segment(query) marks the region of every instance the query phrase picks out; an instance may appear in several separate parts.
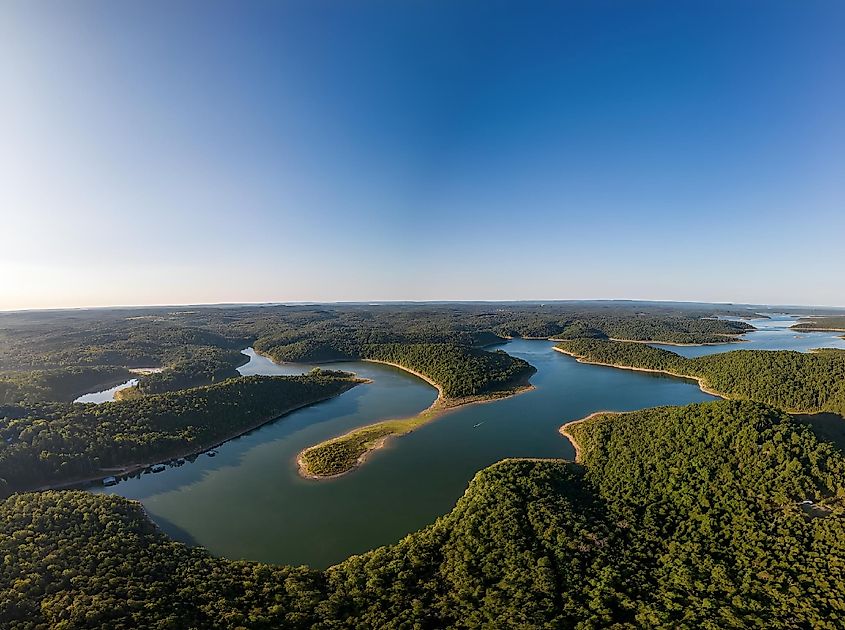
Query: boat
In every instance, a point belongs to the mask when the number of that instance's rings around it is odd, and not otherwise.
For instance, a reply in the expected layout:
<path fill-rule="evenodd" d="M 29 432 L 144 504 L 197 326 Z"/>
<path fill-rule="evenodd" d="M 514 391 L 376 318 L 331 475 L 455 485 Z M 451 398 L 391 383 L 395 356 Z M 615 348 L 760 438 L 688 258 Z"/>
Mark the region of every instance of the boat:
<path fill-rule="evenodd" d="M 102 479 L 102 485 L 107 487 L 116 485 L 118 483 L 118 479 L 114 476 L 109 476 Z"/>
<path fill-rule="evenodd" d="M 156 464 L 151 467 L 151 472 L 156 473 L 164 471 L 166 468 L 165 464 L 159 463 L 160 464 Z"/>

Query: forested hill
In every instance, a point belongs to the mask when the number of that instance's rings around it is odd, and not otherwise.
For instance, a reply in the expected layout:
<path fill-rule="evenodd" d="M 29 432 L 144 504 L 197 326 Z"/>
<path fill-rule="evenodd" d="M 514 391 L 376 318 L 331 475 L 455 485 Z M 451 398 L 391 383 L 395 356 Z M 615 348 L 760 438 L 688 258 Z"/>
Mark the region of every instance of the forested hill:
<path fill-rule="evenodd" d="M 708 387 L 729 397 L 758 401 L 796 412 L 829 412 L 845 415 L 845 351 L 828 349 L 809 353 L 784 351 L 740 350 L 703 356 L 689 359 L 672 352 L 642 344 L 598 340 L 580 339 L 558 343 L 558 348 L 588 362 L 664 371 L 683 376 L 702 379 Z"/>
<path fill-rule="evenodd" d="M 464 396 L 499 389 L 498 377 L 490 381 L 477 376 L 459 383 L 464 368 L 481 373 L 492 364 L 501 375 L 504 361 L 472 351 L 514 337 L 571 338 L 590 337 L 692 343 L 731 341 L 752 328 L 748 323 L 718 319 L 725 315 L 738 315 L 750 312 L 725 306 L 619 302 L 573 302 L 563 303 L 325 305 L 111 309 L 0 313 L 0 403 L 18 400 L 70 400 L 101 385 L 101 390 L 122 381 L 100 382 L 95 373 L 126 374 L 126 368 L 163 368 L 161 372 L 141 376 L 132 396 L 155 394 L 219 382 L 238 375 L 236 368 L 248 360 L 240 351 L 250 345 L 280 361 L 315 362 L 375 357 L 396 345 L 435 346 L 423 362 L 429 366 L 451 354 L 463 367 L 452 365 L 447 376 L 442 368 L 434 371 L 448 390 L 453 384 Z M 518 361 L 504 371 L 521 372 Z M 83 371 L 92 379 L 79 378 Z M 443 351 L 448 346 L 462 349 Z"/>
<path fill-rule="evenodd" d="M 840 628 L 845 622 L 845 464 L 842 453 L 778 410 L 754 403 L 726 401 L 596 418 L 572 429 L 582 447 L 583 467 L 555 461 L 505 461 L 479 472 L 453 511 L 395 545 L 356 556 L 324 572 L 212 558 L 207 552 L 167 540 L 145 517 L 141 506 L 119 498 L 74 491 L 14 495 L 0 506 L 0 626 L 12 628 L 61 627 L 118 628 L 167 627 L 271 628 L 614 627 L 695 628 L 791 627 Z"/>
<path fill-rule="evenodd" d="M 21 404 L 0 406 L 0 497 L 16 490 L 112 474 L 103 469 L 130 467 L 187 455 L 299 407 L 337 395 L 362 382 L 358 379 L 315 374 L 307 376 L 275 377 L 250 376 L 227 380 L 219 384 L 130 400 L 100 404 Z"/>

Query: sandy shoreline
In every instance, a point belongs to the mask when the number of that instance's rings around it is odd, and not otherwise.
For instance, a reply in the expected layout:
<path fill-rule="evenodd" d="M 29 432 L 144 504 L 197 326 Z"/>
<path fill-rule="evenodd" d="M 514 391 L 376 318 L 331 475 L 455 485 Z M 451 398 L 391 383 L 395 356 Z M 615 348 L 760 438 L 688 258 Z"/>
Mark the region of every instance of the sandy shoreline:
<path fill-rule="evenodd" d="M 652 345 L 662 345 L 682 347 L 716 346 L 732 343 L 742 343 L 747 341 L 736 336 L 726 334 L 725 341 L 715 342 L 689 343 L 672 342 L 652 340 L 635 340 L 619 338 L 607 338 L 612 341 L 631 343 L 638 343 Z"/>
<path fill-rule="evenodd" d="M 419 424 L 409 426 L 408 430 L 392 432 L 380 438 L 369 448 L 360 455 L 354 464 L 344 471 L 330 475 L 317 475 L 309 472 L 303 458 L 305 452 L 330 442 L 341 440 L 357 432 L 392 420 L 386 419 L 352 429 L 338 436 L 325 440 L 302 449 L 296 456 L 297 469 L 300 476 L 306 479 L 317 480 L 325 480 L 337 478 L 352 472 L 364 463 L 371 454 L 385 447 L 390 439 L 409 434 L 419 427 L 434 422 L 454 410 L 471 405 L 488 403 L 507 398 L 536 389 L 529 381 L 534 372 L 519 381 L 513 389 L 491 394 L 486 394 L 457 398 L 444 397 L 442 387 L 426 376 L 416 371 L 395 363 L 371 359 L 362 359 L 362 361 L 387 365 L 404 371 L 418 377 L 438 390 L 438 396 L 430 406 L 414 416 L 395 419 L 397 421 L 410 420 L 426 416 Z"/>
<path fill-rule="evenodd" d="M 680 374 L 665 370 L 644 368 L 607 363 L 590 360 L 584 357 L 554 346 L 553 350 L 574 358 L 578 362 L 591 365 L 595 365 L 642 372 L 662 374 L 682 379 L 692 380 L 697 382 L 702 392 L 724 399 L 730 399 L 728 395 L 717 391 L 711 388 L 702 377 Z"/>
<path fill-rule="evenodd" d="M 605 411 L 594 412 L 585 417 L 568 422 L 562 425 L 559 429 L 559 433 L 564 437 L 570 441 L 575 451 L 575 457 L 573 461 L 576 463 L 581 463 L 581 447 L 570 431 L 571 428 L 577 425 L 590 420 L 601 415 L 621 415 L 626 412 Z"/>

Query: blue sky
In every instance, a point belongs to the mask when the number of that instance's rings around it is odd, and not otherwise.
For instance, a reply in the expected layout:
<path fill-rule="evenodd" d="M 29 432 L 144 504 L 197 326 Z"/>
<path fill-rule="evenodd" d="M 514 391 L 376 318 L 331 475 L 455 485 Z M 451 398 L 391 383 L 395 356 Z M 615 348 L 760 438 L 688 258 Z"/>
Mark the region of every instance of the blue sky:
<path fill-rule="evenodd" d="M 845 37 L 845 4 L 840 1 L 574 2 L 154 2 L 8 0 L 0 5 L 0 222 L 0 308 L 179 303 L 360 300 L 633 298 L 845 305 Z"/>

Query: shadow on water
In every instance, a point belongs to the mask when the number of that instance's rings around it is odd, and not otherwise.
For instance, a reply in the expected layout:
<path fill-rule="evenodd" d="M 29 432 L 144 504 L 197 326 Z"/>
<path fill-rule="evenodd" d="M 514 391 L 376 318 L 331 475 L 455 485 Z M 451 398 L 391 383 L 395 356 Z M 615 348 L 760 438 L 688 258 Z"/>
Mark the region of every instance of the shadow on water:
<path fill-rule="evenodd" d="M 167 536 L 176 541 L 192 547 L 198 546 L 198 544 L 194 537 L 184 529 L 178 526 L 172 522 L 160 516 L 154 519 L 156 524 Z"/>

